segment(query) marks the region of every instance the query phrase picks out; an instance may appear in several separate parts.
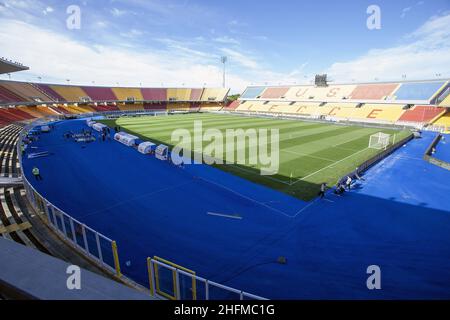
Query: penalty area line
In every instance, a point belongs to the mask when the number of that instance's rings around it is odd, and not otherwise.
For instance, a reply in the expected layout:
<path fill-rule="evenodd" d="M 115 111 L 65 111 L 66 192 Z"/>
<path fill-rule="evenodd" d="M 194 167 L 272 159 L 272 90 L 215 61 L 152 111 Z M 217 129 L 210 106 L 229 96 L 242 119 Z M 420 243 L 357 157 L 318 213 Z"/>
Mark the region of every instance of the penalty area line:
<path fill-rule="evenodd" d="M 331 164 L 316 171 L 296 181 L 291 184 L 291 186 L 295 184 L 300 181 L 302 181 L 316 174 L 337 164 L 354 156 L 355 155 L 367 150 L 370 148 L 365 148 L 346 157 Z"/>

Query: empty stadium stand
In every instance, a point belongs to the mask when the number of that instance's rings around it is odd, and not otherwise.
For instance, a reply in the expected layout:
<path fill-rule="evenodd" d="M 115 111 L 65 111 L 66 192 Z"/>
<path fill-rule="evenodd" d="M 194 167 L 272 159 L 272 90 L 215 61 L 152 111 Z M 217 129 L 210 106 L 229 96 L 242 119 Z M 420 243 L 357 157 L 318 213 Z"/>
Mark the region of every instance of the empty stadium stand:
<path fill-rule="evenodd" d="M 18 97 L 23 101 L 45 102 L 51 100 L 50 98 L 31 84 L 27 83 L 23 83 L 11 81 L 1 81 L 0 86 L 8 90 Z"/>
<path fill-rule="evenodd" d="M 405 111 L 399 119 L 399 121 L 406 122 L 422 123 L 427 122 L 432 122 L 445 113 L 447 109 L 433 106 L 416 106 L 412 108 Z"/>
<path fill-rule="evenodd" d="M 128 104 L 120 103 L 116 106 L 122 111 L 140 111 L 144 110 L 143 105 L 135 104 Z"/>
<path fill-rule="evenodd" d="M 79 87 L 75 86 L 55 85 L 51 85 L 50 88 L 54 91 L 60 96 L 64 98 L 65 101 L 78 102 L 82 100 L 82 98 L 85 98 L 89 96 Z"/>
<path fill-rule="evenodd" d="M 111 88 L 107 87 L 82 87 L 83 91 L 90 97 L 92 101 L 113 101 L 118 100 Z"/>
<path fill-rule="evenodd" d="M 167 90 L 167 97 L 168 101 L 190 101 L 191 89 L 177 88 L 170 88 L 168 89 Z"/>
<path fill-rule="evenodd" d="M 145 110 L 165 110 L 167 109 L 167 105 L 166 102 L 145 102 L 144 105 L 143 104 Z"/>
<path fill-rule="evenodd" d="M 192 101 L 199 101 L 201 98 L 203 91 L 203 89 L 191 89 L 190 96 L 189 100 Z"/>
<path fill-rule="evenodd" d="M 141 89 L 144 100 L 151 101 L 166 101 L 167 99 L 167 89 L 165 88 L 145 88 Z"/>
<path fill-rule="evenodd" d="M 49 97 L 50 97 L 51 100 L 48 101 L 61 102 L 67 101 L 47 84 L 31 84 L 35 87 Z"/>
<path fill-rule="evenodd" d="M 248 87 L 241 96 L 240 98 L 244 100 L 249 99 L 255 99 L 260 98 L 260 97 L 266 88 L 264 87 Z"/>
<path fill-rule="evenodd" d="M 414 101 L 429 101 L 442 90 L 446 83 L 447 82 L 441 81 L 431 81 L 429 82 L 420 82 L 402 83 L 399 88 L 394 92 L 395 100 Z"/>
<path fill-rule="evenodd" d="M 8 184 L 7 182 L 3 182 L 0 186 L 0 237 L 12 240 L 16 242 L 39 250 L 45 253 L 49 252 L 37 239 L 30 230 L 32 226 L 24 214 L 24 212 L 28 212 L 28 207 L 26 206 L 25 193 L 23 185 Z M 17 177 L 21 178 L 20 166 L 18 161 L 17 148 L 16 148 L 20 132 L 23 127 L 15 124 L 12 124 L 0 129 L 0 173 L 1 179 Z"/>
<path fill-rule="evenodd" d="M 365 122 L 385 124 L 395 124 L 419 127 L 429 125 L 445 113 L 446 109 L 441 107 L 450 106 L 450 84 L 448 80 L 381 83 L 347 84 L 335 84 L 327 86 L 299 85 L 290 87 L 286 86 L 273 87 L 251 86 L 247 88 L 237 102 L 223 108 L 223 110 L 248 113 L 273 114 L 286 115 L 307 118 L 320 118 L 333 121 L 344 121 Z"/>
<path fill-rule="evenodd" d="M 0 103 L 4 103 L 17 102 L 26 101 L 26 98 L 23 98 L 11 91 L 7 88 L 1 84 L 0 85 Z"/>
<path fill-rule="evenodd" d="M 303 86 L 299 86 L 293 87 L 288 90 L 285 95 L 286 99 L 291 100 L 315 100 L 324 101 L 335 100 L 348 99 L 351 92 L 355 89 L 356 85 L 333 85 L 328 87 Z"/>
<path fill-rule="evenodd" d="M 229 111 L 233 111 L 239 107 L 240 103 L 240 101 L 238 100 L 236 100 L 232 102 L 223 108 L 225 110 Z"/>
<path fill-rule="evenodd" d="M 265 89 L 261 96 L 262 99 L 282 99 L 288 91 L 289 89 L 289 87 L 275 87 L 271 88 L 267 88 L 266 91 Z"/>
<path fill-rule="evenodd" d="M 436 128 L 438 130 L 442 131 L 446 133 L 450 133 L 450 111 L 449 111 L 436 120 L 433 124 Z"/>
<path fill-rule="evenodd" d="M 166 103 L 171 103 L 204 102 L 203 108 L 208 108 L 221 109 L 213 103 L 223 103 L 228 95 L 229 89 L 221 88 L 139 88 L 117 87 L 106 87 L 63 85 L 21 82 L 0 80 L 0 105 L 16 105 L 20 104 L 33 105 L 56 103 L 82 104 L 100 102 L 106 102 L 133 101 L 145 103 L 149 102 Z M 87 108 L 90 112 L 101 108 L 101 111 L 107 111 L 102 107 L 96 108 L 92 106 Z M 69 108 L 69 113 L 78 113 L 83 111 Z M 144 105 L 139 108 L 127 107 L 123 109 L 147 109 Z M 181 105 L 173 108 L 181 109 L 185 109 L 187 105 Z M 59 113 L 66 113 L 67 110 L 58 109 Z M 156 105 L 148 104 L 150 109 Z M 166 108 L 163 104 L 161 107 Z"/>
<path fill-rule="evenodd" d="M 396 83 L 389 83 L 385 84 L 368 84 L 358 85 L 353 91 L 348 98 L 355 100 L 384 100 L 392 96 L 392 93 L 398 88 L 400 84 Z"/>
<path fill-rule="evenodd" d="M 443 90 L 442 94 L 439 97 L 435 103 L 442 107 L 450 107 L 450 83 L 447 88 Z"/>
<path fill-rule="evenodd" d="M 225 101 L 229 91 L 229 89 L 225 88 L 204 88 L 201 96 L 199 100 L 203 102 L 220 102 Z"/>
<path fill-rule="evenodd" d="M 103 104 L 99 103 L 101 104 L 91 104 L 90 107 L 96 111 L 99 112 L 120 111 L 118 110 L 120 110 L 117 106 L 117 105 L 113 103 L 107 104 Z"/>
<path fill-rule="evenodd" d="M 253 86 L 247 88 L 239 99 L 229 105 L 225 104 L 229 89 L 223 88 L 139 88 L 80 86 L 43 84 L 9 81 L 0 81 L 0 104 L 17 107 L 13 109 L 0 109 L 0 125 L 6 125 L 10 123 L 48 116 L 78 114 L 97 112 L 121 111 L 128 112 L 150 110 L 189 111 L 231 111 L 248 113 L 281 114 L 301 117 L 322 118 L 334 121 L 347 121 L 366 122 L 420 126 L 437 123 L 447 123 L 444 118 L 438 122 L 439 117 L 444 115 L 446 107 L 450 105 L 450 81 L 431 81 L 352 84 L 335 84 L 323 87 L 311 85 L 281 86 L 275 87 Z"/>
<path fill-rule="evenodd" d="M 144 100 L 140 89 L 136 88 L 112 88 L 112 90 L 117 98 L 117 100 L 123 101 L 132 100 L 140 101 Z"/>
<path fill-rule="evenodd" d="M 173 110 L 184 111 L 188 111 L 190 108 L 190 103 L 173 103 L 169 102 L 167 105 L 167 110 Z"/>

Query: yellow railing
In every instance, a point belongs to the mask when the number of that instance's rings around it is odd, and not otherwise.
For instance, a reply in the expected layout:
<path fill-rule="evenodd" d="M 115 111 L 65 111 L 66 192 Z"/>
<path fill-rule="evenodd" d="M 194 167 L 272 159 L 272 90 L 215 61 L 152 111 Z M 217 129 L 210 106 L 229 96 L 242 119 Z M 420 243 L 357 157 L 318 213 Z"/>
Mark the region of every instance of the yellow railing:
<path fill-rule="evenodd" d="M 184 267 L 162 258 L 155 256 L 154 255 L 153 260 L 157 261 L 169 266 L 173 267 L 172 271 L 173 291 L 173 295 L 170 294 L 161 290 L 160 284 L 159 269 L 159 265 L 155 263 L 154 273 L 155 281 L 155 285 L 153 286 L 151 274 L 151 267 L 148 263 L 150 282 L 150 291 L 154 291 L 153 287 L 157 288 L 156 289 L 156 293 L 171 300 L 175 300 L 179 299 L 180 295 L 178 284 L 179 282 L 177 278 L 177 270 L 181 270 L 191 275 L 192 275 L 192 300 L 197 300 L 197 296 L 196 283 L 195 277 L 196 273 L 194 271 Z"/>

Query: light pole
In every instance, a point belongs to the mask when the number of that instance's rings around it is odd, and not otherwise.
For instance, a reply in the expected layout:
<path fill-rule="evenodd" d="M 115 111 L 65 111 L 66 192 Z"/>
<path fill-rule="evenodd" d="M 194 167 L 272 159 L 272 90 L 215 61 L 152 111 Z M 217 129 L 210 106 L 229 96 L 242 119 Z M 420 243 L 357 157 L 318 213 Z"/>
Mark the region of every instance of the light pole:
<path fill-rule="evenodd" d="M 225 88 L 226 84 L 226 63 L 228 60 L 227 56 L 222 56 L 221 58 L 221 62 L 223 65 L 223 88 Z"/>

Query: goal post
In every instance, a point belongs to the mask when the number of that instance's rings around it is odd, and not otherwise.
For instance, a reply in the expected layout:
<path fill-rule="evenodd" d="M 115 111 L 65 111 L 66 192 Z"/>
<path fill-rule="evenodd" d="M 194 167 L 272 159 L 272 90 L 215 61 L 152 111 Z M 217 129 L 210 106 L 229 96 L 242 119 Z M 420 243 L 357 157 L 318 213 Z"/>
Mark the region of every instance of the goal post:
<path fill-rule="evenodd" d="M 380 149 L 378 150 L 385 149 L 388 145 L 389 147 L 391 135 L 380 132 L 370 136 L 369 143 L 369 148 L 376 149 Z"/>

